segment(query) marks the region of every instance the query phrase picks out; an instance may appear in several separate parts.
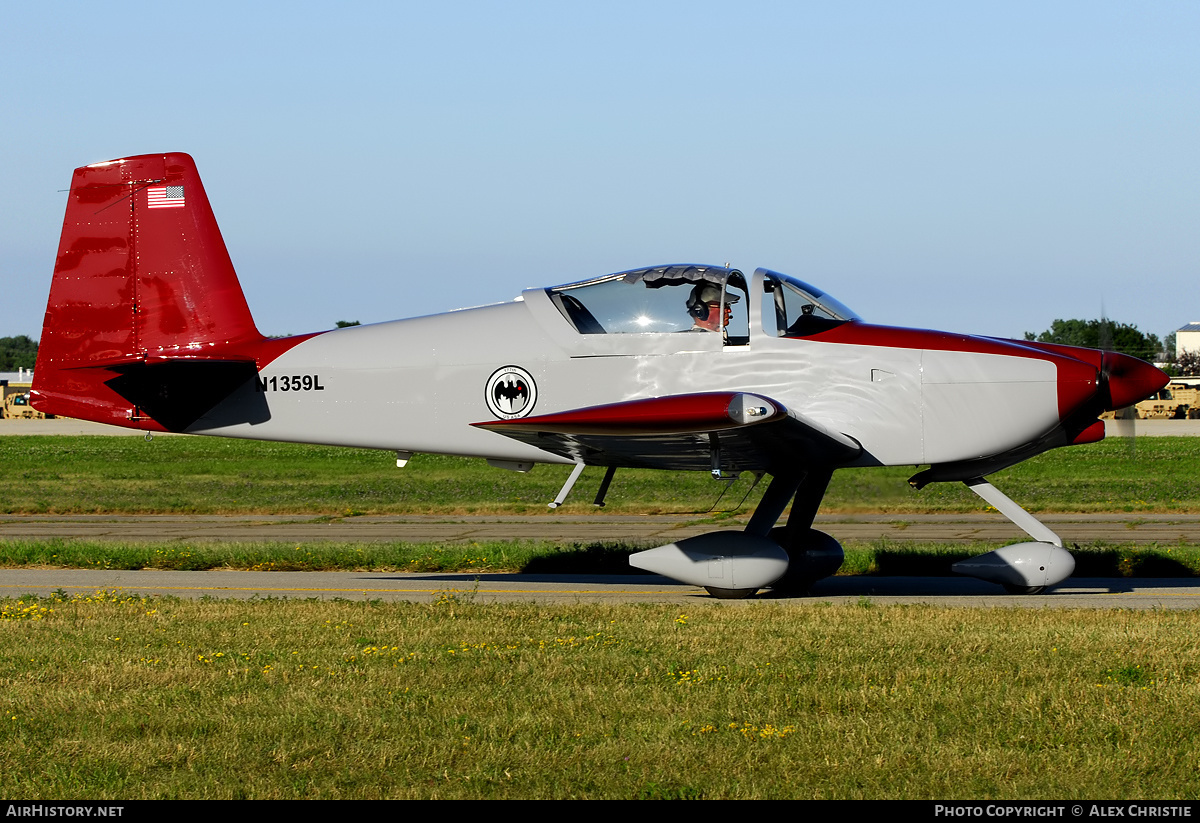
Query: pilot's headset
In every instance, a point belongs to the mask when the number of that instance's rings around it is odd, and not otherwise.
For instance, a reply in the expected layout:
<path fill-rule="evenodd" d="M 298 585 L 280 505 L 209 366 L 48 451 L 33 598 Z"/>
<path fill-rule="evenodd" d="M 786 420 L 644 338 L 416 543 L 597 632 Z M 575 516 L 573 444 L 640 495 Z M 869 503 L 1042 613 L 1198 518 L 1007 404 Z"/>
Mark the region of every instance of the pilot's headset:
<path fill-rule="evenodd" d="M 709 303 L 720 303 L 722 294 L 721 289 L 710 283 L 700 283 L 693 288 L 686 302 L 686 307 L 689 315 L 698 320 L 707 320 L 710 314 Z"/>

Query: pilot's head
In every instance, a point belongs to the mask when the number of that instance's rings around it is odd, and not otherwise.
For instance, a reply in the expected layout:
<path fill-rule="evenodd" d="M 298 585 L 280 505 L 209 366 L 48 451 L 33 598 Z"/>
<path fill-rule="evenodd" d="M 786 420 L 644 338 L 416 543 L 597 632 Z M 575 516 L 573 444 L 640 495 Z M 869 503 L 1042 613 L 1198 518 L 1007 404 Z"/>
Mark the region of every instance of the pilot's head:
<path fill-rule="evenodd" d="M 687 301 L 688 314 L 694 318 L 694 327 L 711 331 L 720 331 L 729 322 L 732 312 L 731 305 L 739 300 L 739 295 L 725 293 L 724 312 L 721 311 L 722 288 L 712 283 L 700 283 L 693 288 Z"/>

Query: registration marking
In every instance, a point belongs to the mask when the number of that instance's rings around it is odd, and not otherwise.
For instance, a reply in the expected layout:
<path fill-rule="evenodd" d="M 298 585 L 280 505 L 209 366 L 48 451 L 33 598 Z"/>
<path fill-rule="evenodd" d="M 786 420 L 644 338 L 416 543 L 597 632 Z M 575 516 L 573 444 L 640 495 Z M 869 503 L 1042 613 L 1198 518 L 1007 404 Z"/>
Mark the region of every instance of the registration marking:
<path fill-rule="evenodd" d="M 261 392 L 276 391 L 286 392 L 293 391 L 323 391 L 325 387 L 321 384 L 319 375 L 311 374 L 303 375 L 273 375 L 269 377 L 259 377 L 257 383 L 257 391 Z"/>

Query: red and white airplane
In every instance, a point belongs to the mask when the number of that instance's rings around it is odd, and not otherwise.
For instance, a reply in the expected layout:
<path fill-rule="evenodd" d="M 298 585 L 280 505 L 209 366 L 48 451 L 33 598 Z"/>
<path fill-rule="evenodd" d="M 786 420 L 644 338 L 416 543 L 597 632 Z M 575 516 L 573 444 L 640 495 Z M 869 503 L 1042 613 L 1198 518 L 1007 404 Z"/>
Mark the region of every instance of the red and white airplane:
<path fill-rule="evenodd" d="M 271 340 L 255 326 L 193 160 L 184 153 L 131 156 L 74 171 L 32 388 L 33 403 L 40 411 L 138 429 L 395 450 L 400 466 L 415 452 L 480 456 L 495 466 L 522 471 L 542 462 L 577 466 L 555 503 L 561 502 L 586 464 L 614 470 L 623 467 L 710 471 L 716 478 L 747 471 L 772 479 L 744 532 L 714 532 L 633 555 L 632 565 L 706 588 L 716 596 L 745 596 L 767 586 L 803 588 L 841 565 L 841 546 L 811 525 L 833 471 L 843 467 L 927 465 L 911 483 L 962 481 L 1033 538 L 960 563 L 955 569 L 1018 591 L 1035 592 L 1068 578 L 1075 565 L 1060 538 L 982 478 L 1054 447 L 1098 441 L 1105 434 L 1099 413 L 1131 405 L 1167 384 L 1167 375 L 1141 360 L 1111 352 L 868 324 L 828 294 L 795 278 L 761 268 L 751 274 L 721 266 L 671 265 L 632 270 L 556 287 L 528 289 L 510 303 Z M 785 525 L 775 524 L 791 503 Z"/>

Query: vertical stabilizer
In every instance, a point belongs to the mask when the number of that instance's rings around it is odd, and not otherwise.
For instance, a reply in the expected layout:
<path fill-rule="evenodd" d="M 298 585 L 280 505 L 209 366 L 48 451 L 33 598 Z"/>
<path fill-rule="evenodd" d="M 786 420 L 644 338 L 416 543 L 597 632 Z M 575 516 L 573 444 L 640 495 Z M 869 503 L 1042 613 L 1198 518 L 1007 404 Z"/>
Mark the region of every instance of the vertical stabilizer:
<path fill-rule="evenodd" d="M 265 342 L 255 326 L 193 160 L 188 154 L 171 153 L 131 157 L 77 168 L 73 176 L 36 365 L 33 398 L 35 407 L 55 414 L 141 428 L 160 428 L 143 416 L 122 383 L 108 385 L 115 376 L 140 372 L 154 375 L 153 364 L 204 361 L 253 363 L 278 346 Z M 143 396 L 155 387 L 138 377 Z"/>

